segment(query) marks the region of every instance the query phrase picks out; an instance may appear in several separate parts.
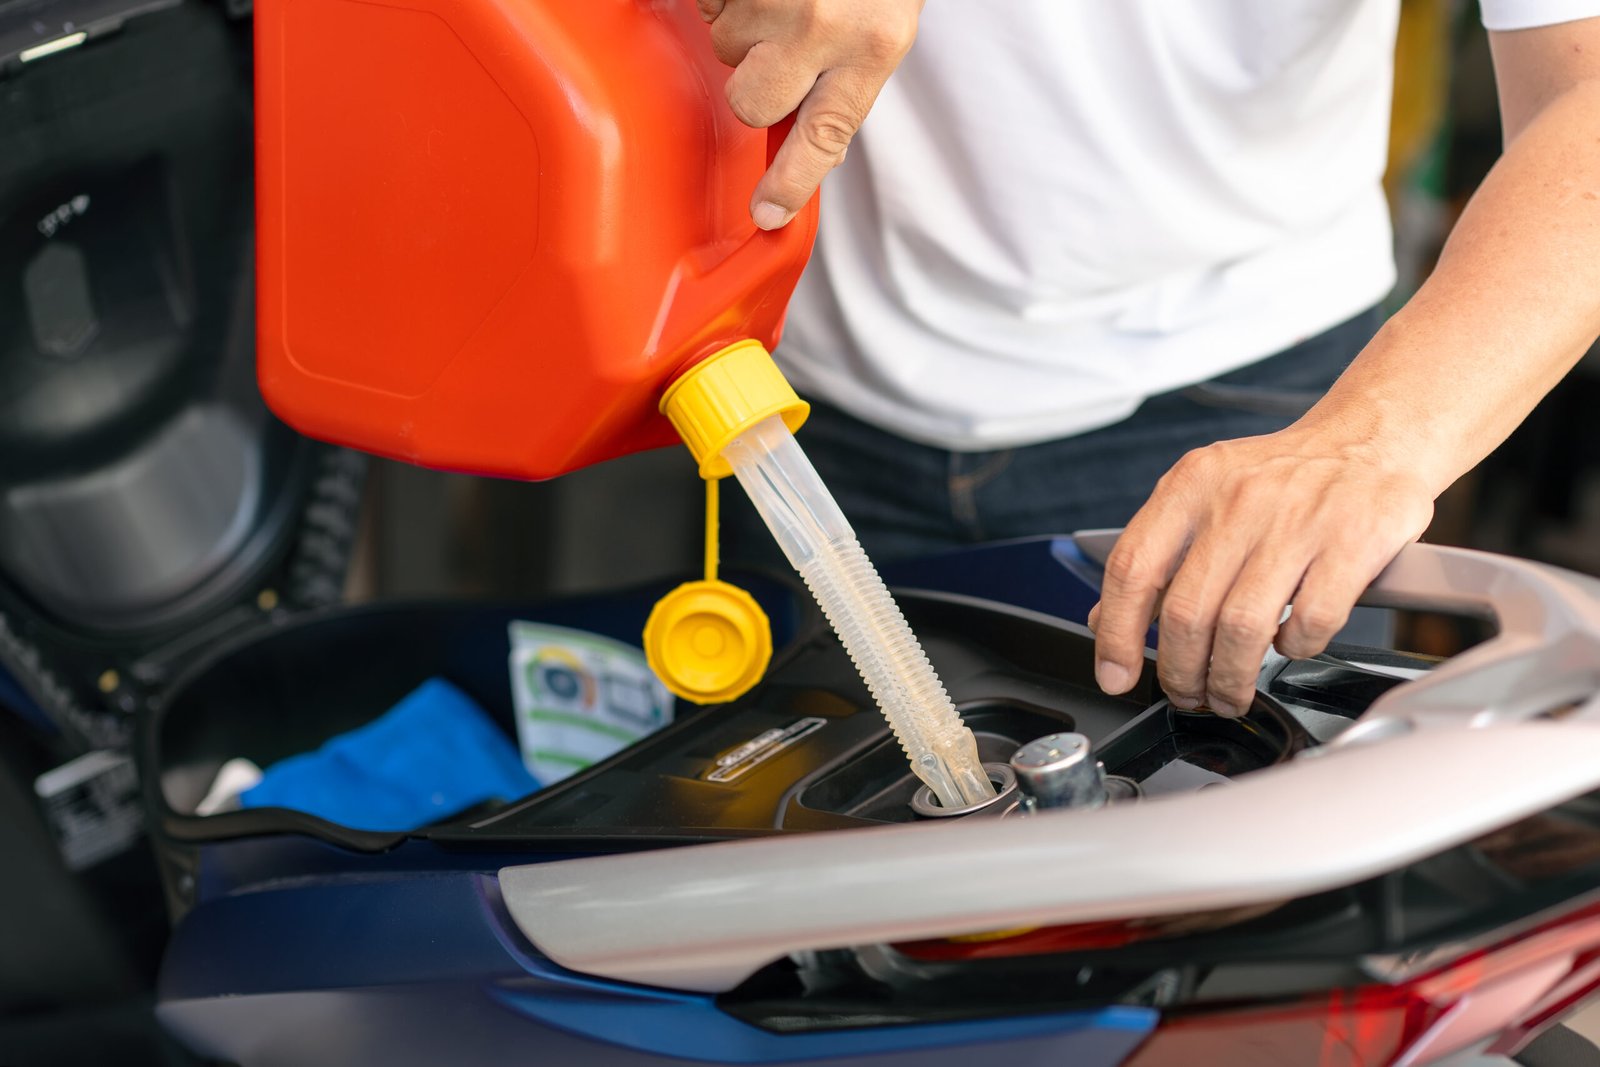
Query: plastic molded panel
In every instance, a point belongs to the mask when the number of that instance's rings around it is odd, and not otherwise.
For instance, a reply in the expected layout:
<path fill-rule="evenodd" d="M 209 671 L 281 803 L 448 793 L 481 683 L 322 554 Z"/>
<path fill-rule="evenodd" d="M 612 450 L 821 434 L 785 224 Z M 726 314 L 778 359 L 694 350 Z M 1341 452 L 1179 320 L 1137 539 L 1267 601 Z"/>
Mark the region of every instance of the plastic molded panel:
<path fill-rule="evenodd" d="M 538 152 L 529 123 L 446 22 L 433 13 L 349 0 L 293 0 L 282 9 L 288 47 L 280 58 L 284 91 L 282 177 L 285 200 L 281 236 L 287 277 L 322 277 L 330 284 L 292 286 L 284 303 L 284 335 L 289 356 L 302 372 L 408 398 L 423 394 L 507 292 L 532 255 L 537 240 Z M 342 67 L 355 41 L 386 55 L 389 62 L 369 68 L 364 77 L 329 79 L 320 72 Z M 371 359 L 367 353 L 415 351 L 419 358 Z"/>
<path fill-rule="evenodd" d="M 540 479 L 677 439 L 657 405 L 668 384 L 688 366 L 739 340 L 776 345 L 788 299 L 809 254 L 816 223 L 815 203 L 779 232 L 756 231 L 748 203 L 780 132 L 749 129 L 736 120 L 722 92 L 729 70 L 717 60 L 693 0 L 480 0 L 260 0 L 255 7 L 260 383 L 273 411 L 307 435 L 427 466 L 490 475 Z"/>

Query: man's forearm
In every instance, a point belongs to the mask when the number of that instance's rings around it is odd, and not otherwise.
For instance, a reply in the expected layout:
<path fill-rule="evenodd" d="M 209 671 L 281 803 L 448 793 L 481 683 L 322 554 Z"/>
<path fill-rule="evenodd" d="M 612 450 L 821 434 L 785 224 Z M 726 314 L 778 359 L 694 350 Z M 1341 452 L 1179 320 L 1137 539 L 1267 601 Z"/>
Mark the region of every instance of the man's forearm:
<path fill-rule="evenodd" d="M 1464 212 L 1428 282 L 1388 324 L 1302 424 L 1305 431 L 1354 450 L 1373 450 L 1394 463 L 1407 465 L 1438 493 L 1495 448 L 1586 351 L 1600 331 L 1600 82 L 1583 82 L 1550 99 L 1516 136 Z"/>

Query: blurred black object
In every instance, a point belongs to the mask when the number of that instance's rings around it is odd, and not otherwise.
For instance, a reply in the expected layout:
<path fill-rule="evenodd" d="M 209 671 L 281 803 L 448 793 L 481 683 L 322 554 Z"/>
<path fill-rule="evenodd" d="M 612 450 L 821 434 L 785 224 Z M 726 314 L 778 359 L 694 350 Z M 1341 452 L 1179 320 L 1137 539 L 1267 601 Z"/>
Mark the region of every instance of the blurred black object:
<path fill-rule="evenodd" d="M 1593 350 L 1537 407 L 1511 437 L 1482 464 L 1473 535 L 1475 546 L 1545 561 L 1587 573 L 1600 574 L 1600 436 L 1593 415 L 1600 400 L 1600 349 Z"/>
<path fill-rule="evenodd" d="M 1516 1062 L 1524 1067 L 1600 1067 L 1600 1049 L 1593 1043 L 1566 1026 L 1557 1025 L 1544 1032 L 1516 1057 Z"/>
<path fill-rule="evenodd" d="M 254 381 L 251 53 L 247 9 L 201 0 L 0 0 L 0 850 L 7 858 L 0 896 L 0 1063 L 25 1063 L 16 1041 L 45 1048 L 49 1026 L 59 1025 L 65 1050 L 80 1009 L 124 1036 L 116 1056 L 83 1062 L 136 1062 L 141 1044 L 125 1035 L 148 1022 L 136 999 L 146 994 L 166 930 L 153 859 L 135 830 L 121 849 L 66 848 L 68 832 L 107 830 L 126 814 L 95 812 L 106 791 L 80 790 L 48 820 L 33 785 L 40 774 L 89 752 L 104 765 L 119 762 L 142 714 L 195 652 L 293 611 L 338 600 L 354 534 L 364 468 L 361 457 L 302 439 L 268 415 Z M 152 1029 L 151 1056 L 168 1054 Z"/>

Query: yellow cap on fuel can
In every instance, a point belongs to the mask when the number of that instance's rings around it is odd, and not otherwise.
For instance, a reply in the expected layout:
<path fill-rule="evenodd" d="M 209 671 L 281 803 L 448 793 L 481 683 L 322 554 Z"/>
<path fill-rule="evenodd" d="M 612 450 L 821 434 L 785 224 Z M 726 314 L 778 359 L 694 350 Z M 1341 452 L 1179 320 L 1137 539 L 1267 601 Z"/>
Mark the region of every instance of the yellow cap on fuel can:
<path fill-rule="evenodd" d="M 742 433 L 772 415 L 781 415 L 791 432 L 798 430 L 809 414 L 809 405 L 795 394 L 765 347 L 758 341 L 748 340 L 733 344 L 690 368 L 669 387 L 660 403 L 660 411 L 669 418 L 692 453 L 704 478 L 727 477 L 733 472 L 721 452 Z"/>

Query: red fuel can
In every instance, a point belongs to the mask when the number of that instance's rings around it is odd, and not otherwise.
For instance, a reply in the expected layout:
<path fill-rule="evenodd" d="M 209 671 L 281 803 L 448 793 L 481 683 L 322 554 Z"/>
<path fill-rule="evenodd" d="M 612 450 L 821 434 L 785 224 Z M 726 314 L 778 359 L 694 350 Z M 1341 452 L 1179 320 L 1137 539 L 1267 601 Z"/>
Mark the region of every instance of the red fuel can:
<path fill-rule="evenodd" d="M 256 0 L 259 378 L 272 410 L 307 435 L 424 466 L 537 480 L 678 439 L 657 405 L 668 384 L 688 366 L 745 338 L 775 346 L 789 297 L 809 254 L 816 227 L 815 201 L 782 231 L 760 232 L 749 222 L 748 200 L 769 158 L 768 134 L 739 124 L 722 94 L 728 70 L 716 60 L 692 0 Z"/>

